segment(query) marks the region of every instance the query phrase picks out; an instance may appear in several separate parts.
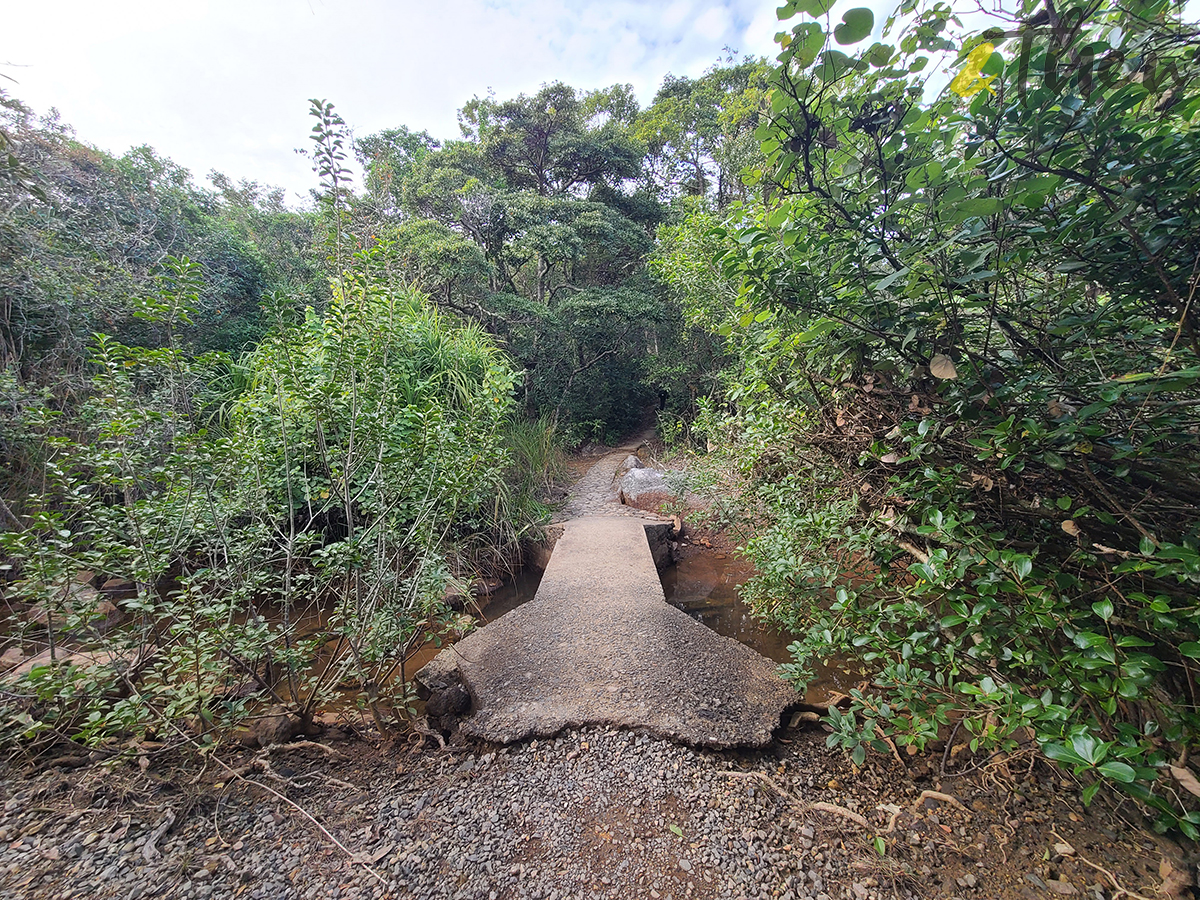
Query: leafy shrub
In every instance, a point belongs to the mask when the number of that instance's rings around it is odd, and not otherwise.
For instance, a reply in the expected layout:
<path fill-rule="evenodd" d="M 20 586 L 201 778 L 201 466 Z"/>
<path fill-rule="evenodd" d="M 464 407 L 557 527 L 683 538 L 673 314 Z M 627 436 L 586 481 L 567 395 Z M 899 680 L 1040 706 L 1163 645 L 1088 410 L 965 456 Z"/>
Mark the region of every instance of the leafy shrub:
<path fill-rule="evenodd" d="M 338 281 L 326 315 L 309 314 L 298 324 L 279 323 L 241 367 L 245 387 L 214 431 L 200 402 L 209 382 L 229 374 L 229 362 L 218 355 L 193 357 L 178 347 L 177 328 L 187 323 L 201 287 L 193 264 L 174 263 L 144 313 L 166 333 L 166 350 L 147 350 L 97 336 L 92 359 L 92 391 L 74 422 L 44 416 L 46 493 L 30 498 L 23 527 L 0 535 L 15 579 L 9 592 L 41 611 L 20 628 L 26 640 L 47 644 L 51 654 L 9 696 L 8 740 L 47 733 L 97 743 L 129 730 L 173 733 L 184 721 L 199 732 L 240 720 L 251 697 L 285 702 L 303 716 L 348 683 L 382 729 L 405 706 L 403 662 L 441 612 L 443 587 L 458 565 L 499 566 L 514 554 L 531 510 L 508 487 L 506 437 L 516 375 L 506 359 L 477 327 L 452 321 L 409 288 L 392 285 L 377 270 L 378 257 L 368 252 Z M 106 613 L 95 593 L 74 583 L 79 570 L 129 579 L 132 594 Z"/>
<path fill-rule="evenodd" d="M 851 10 L 831 34 L 815 19 L 824 5 L 798 1 L 780 12 L 812 14 L 784 33 L 770 120 L 758 129 L 768 164 L 750 175 L 761 195 L 713 235 L 723 240 L 720 273 L 677 263 L 674 276 L 737 357 L 726 392 L 753 511 L 768 524 L 747 546 L 761 573 L 749 595 L 758 608 L 802 633 L 790 674 L 803 683 L 813 660 L 847 652 L 867 662 L 872 681 L 833 722 L 836 741 L 860 757 L 884 735 L 920 747 L 956 722 L 977 750 L 1009 749 L 1032 736 L 1045 754 L 1088 780 L 1087 800 L 1103 781 L 1121 788 L 1194 839 L 1200 832 L 1189 772 L 1170 767 L 1197 745 L 1196 663 L 1200 650 L 1197 402 L 1198 378 L 1195 182 L 1200 175 L 1195 59 L 1168 3 L 1100 10 L 1071 3 L 1045 7 L 1051 25 L 953 36 L 950 8 L 902 3 L 898 40 L 870 44 L 853 58 L 827 41 L 850 49 L 871 31 L 870 10 Z M 959 78 L 935 100 L 922 99 L 922 68 L 944 51 L 959 51 Z M 736 290 L 697 291 L 694 279 Z"/>

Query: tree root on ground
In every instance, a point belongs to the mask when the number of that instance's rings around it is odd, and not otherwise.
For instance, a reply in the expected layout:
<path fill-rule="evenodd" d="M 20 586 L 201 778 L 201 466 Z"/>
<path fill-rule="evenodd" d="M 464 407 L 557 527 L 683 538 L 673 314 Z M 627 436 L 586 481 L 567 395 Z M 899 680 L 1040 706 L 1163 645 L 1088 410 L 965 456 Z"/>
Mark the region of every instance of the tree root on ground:
<path fill-rule="evenodd" d="M 878 808 L 891 813 L 886 829 L 875 830 L 866 818 L 860 814 L 841 806 L 823 801 L 807 802 L 801 800 L 781 787 L 765 773 L 755 772 L 723 772 L 727 777 L 753 779 L 762 781 L 781 797 L 787 800 L 800 812 L 822 812 L 840 817 L 880 836 L 894 833 L 897 820 L 902 813 L 901 809 L 892 803 Z M 969 815 L 969 810 L 955 797 L 938 791 L 924 790 L 911 804 L 910 810 L 915 814 L 926 800 L 931 799 L 951 805 Z"/>

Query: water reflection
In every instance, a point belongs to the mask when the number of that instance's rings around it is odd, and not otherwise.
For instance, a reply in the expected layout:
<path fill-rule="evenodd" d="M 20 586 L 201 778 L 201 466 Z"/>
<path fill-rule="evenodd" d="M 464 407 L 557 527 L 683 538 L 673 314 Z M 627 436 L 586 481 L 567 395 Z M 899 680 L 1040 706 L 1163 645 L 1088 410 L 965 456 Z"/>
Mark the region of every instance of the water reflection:
<path fill-rule="evenodd" d="M 723 558 L 721 554 L 698 553 L 680 561 L 663 573 L 662 582 L 667 601 L 718 633 L 735 639 L 776 662 L 791 662 L 787 647 L 795 638 L 790 634 L 764 624 L 754 617 L 750 609 L 740 598 L 740 587 L 753 573 L 752 568 L 740 560 Z"/>

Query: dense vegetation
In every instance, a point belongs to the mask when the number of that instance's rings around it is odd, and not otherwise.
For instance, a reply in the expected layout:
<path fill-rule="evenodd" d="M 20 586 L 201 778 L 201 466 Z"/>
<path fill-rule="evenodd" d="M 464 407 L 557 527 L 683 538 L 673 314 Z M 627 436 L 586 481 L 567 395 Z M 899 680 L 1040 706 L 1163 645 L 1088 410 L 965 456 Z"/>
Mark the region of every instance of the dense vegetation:
<path fill-rule="evenodd" d="M 760 573 L 750 590 L 757 609 L 801 634 L 791 674 L 803 683 L 814 660 L 848 652 L 866 662 L 873 676 L 832 719 L 832 738 L 861 760 L 868 747 L 925 744 L 950 730 L 988 754 L 1034 747 L 1086 779 L 1086 800 L 1106 779 L 1194 837 L 1200 835 L 1196 782 L 1185 763 L 1197 739 L 1196 677 L 1200 658 L 1198 393 L 1200 232 L 1199 32 L 1179 22 L 1170 3 L 1026 2 L 1014 18 L 964 32 L 951 6 L 904 2 L 873 44 L 871 11 L 852 9 L 831 29 L 823 0 L 787 3 L 769 119 L 757 130 L 767 162 L 746 175 L 757 195 L 723 222 L 698 214 L 663 243 L 660 264 L 697 320 L 721 332 L 736 358 L 723 400 L 697 427 L 718 441 L 732 435 L 749 485 L 748 511 L 757 530 L 747 548 Z M 925 79 L 947 53 L 956 77 L 934 97 Z"/>
<path fill-rule="evenodd" d="M 321 180 L 310 211 L 288 210 L 277 192 L 212 174 L 213 192 L 145 147 L 115 159 L 4 97 L 0 197 L 0 444 L 7 592 L 24 602 L 19 638 L 76 652 L 75 667 L 40 666 L 8 702 L 20 712 L 9 738 L 102 741 L 132 731 L 235 721 L 266 695 L 307 715 L 339 685 L 353 684 L 382 729 L 402 709 L 404 656 L 442 614 L 448 584 L 511 566 L 546 512 L 539 499 L 557 445 L 616 437 L 657 406 L 661 436 L 736 460 L 744 490 L 726 510 L 750 526 L 746 551 L 760 572 L 747 589 L 757 612 L 801 634 L 788 674 L 802 684 L 828 655 L 857 656 L 871 676 L 830 719 L 832 738 L 860 762 L 868 750 L 957 739 L 986 754 L 1043 754 L 1086 781 L 1085 800 L 1108 782 L 1190 837 L 1200 837 L 1199 783 L 1187 762 L 1197 743 L 1200 315 L 1193 303 L 1200 280 L 1200 35 L 1167 0 L 1025 0 L 1013 16 L 905 0 L 881 28 L 865 7 L 830 21 L 828 0 L 788 0 L 777 63 L 728 59 L 697 79 L 669 77 L 645 110 L 627 85 L 582 92 L 557 82 L 507 101 L 477 97 L 460 109 L 461 138 L 447 141 L 401 126 L 353 141 L 331 105 L 314 101 L 313 165 Z M 115 611 L 75 581 L 81 571 L 128 580 Z M 367 175 L 356 191 L 344 164 L 353 152 Z"/>
<path fill-rule="evenodd" d="M 451 619 L 445 598 L 468 589 L 473 578 L 510 572 L 548 514 L 544 501 L 562 444 L 619 435 L 660 404 L 685 414 L 714 341 L 680 327 L 681 313 L 645 268 L 656 226 L 690 198 L 732 198 L 763 97 L 764 64 L 750 61 L 716 69 L 698 81 L 671 78 L 654 106 L 642 113 L 626 85 L 584 94 L 559 83 L 507 102 L 475 99 L 461 111 L 463 139 L 442 142 L 402 126 L 354 141 L 331 104 L 313 101 L 310 156 L 319 181 L 310 211 L 288 210 L 279 191 L 210 174 L 215 190 L 197 187 L 188 173 L 143 146 L 117 158 L 80 142 L 53 117 L 41 121 L 5 96 L 0 338 L 3 557 L 11 643 L 42 654 L 7 703 L 3 738 L 38 745 L 63 739 L 107 746 L 132 734 L 211 739 L 265 703 L 282 704 L 304 721 L 337 694 L 356 702 L 385 730 L 407 715 L 406 659 Z M 346 163 L 355 152 L 366 171 L 365 189 L 356 193 Z"/>

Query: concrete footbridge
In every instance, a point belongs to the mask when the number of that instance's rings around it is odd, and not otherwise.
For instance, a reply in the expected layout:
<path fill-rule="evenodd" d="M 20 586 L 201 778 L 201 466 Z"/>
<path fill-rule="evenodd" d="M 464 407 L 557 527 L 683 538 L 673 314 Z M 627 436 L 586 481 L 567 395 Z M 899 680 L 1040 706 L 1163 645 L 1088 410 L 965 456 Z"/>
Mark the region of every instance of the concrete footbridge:
<path fill-rule="evenodd" d="M 711 747 L 762 746 L 770 741 L 785 709 L 801 698 L 776 674 L 776 664 L 742 644 L 714 632 L 666 602 L 651 546 L 669 539 L 672 523 L 612 502 L 612 478 L 626 453 L 604 457 L 577 485 L 565 509 L 576 517 L 565 522 L 535 597 L 445 649 L 416 676 L 430 694 L 429 716 L 450 717 L 468 737 L 505 743 L 553 735 L 568 727 L 608 725 L 638 729 L 693 745 Z"/>

